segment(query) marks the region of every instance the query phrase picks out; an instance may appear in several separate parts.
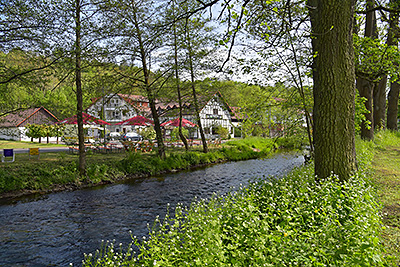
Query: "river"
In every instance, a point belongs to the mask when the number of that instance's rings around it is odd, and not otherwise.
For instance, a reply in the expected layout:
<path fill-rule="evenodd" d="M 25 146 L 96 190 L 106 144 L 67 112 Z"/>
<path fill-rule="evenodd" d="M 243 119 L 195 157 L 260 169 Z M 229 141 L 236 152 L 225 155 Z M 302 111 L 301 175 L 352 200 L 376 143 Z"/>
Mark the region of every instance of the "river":
<path fill-rule="evenodd" d="M 255 177 L 281 176 L 293 168 L 303 163 L 303 157 L 292 155 L 277 155 L 271 158 L 251 160 L 214 165 L 192 171 L 187 171 L 148 178 L 128 180 L 122 183 L 75 191 L 54 193 L 37 197 L 27 197 L 11 202 L 0 202 L 0 266 L 68 266 L 70 262 L 79 267 L 83 258 L 83 253 L 91 253 L 100 248 L 102 240 L 115 240 L 116 244 L 122 243 L 127 244 L 131 242 L 129 231 L 138 236 L 148 235 L 147 223 L 151 225 L 157 215 L 161 218 L 165 216 L 168 202 L 172 211 L 178 202 L 188 206 L 195 196 L 201 198 L 210 197 L 214 191 L 222 194 L 246 184 Z"/>

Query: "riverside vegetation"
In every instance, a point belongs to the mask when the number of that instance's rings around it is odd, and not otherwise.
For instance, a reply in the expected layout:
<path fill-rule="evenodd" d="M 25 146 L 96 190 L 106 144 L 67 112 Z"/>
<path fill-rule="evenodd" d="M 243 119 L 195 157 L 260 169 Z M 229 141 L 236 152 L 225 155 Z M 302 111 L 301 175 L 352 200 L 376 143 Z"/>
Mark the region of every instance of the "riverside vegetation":
<path fill-rule="evenodd" d="M 149 231 L 149 237 L 132 237 L 132 244 L 126 245 L 106 242 L 99 251 L 84 256 L 83 266 L 398 266 L 400 257 L 398 244 L 400 233 L 398 224 L 400 213 L 382 216 L 383 204 L 387 213 L 389 207 L 398 206 L 399 195 L 397 190 L 387 190 L 394 185 L 400 188 L 400 183 L 396 177 L 400 172 L 399 164 L 392 164 L 382 172 L 380 156 L 390 158 L 399 151 L 400 137 L 399 133 L 381 132 L 376 136 L 374 143 L 357 140 L 357 157 L 359 170 L 348 182 L 339 183 L 335 175 L 317 183 L 313 174 L 313 167 L 310 165 L 297 169 L 282 179 L 267 178 L 257 179 L 248 186 L 223 196 L 216 195 L 209 199 L 197 199 L 189 207 L 179 206 L 163 219 L 157 218 Z"/>
<path fill-rule="evenodd" d="M 132 177 L 139 177 L 180 170 L 218 162 L 251 159 L 267 156 L 272 150 L 282 147 L 293 149 L 301 143 L 297 137 L 279 139 L 249 138 L 229 141 L 217 147 L 212 147 L 209 153 L 202 153 L 199 148 L 192 148 L 188 153 L 181 148 L 169 148 L 166 159 L 162 160 L 154 153 L 117 153 L 103 154 L 87 153 L 87 174 L 84 178 L 79 176 L 77 155 L 62 153 L 42 153 L 39 160 L 29 160 L 27 154 L 17 154 L 15 163 L 0 163 L 0 197 L 11 197 L 20 195 L 72 189 L 97 185 L 105 183 L 110 183 Z M 19 146 L 26 146 L 26 144 L 19 144 Z"/>

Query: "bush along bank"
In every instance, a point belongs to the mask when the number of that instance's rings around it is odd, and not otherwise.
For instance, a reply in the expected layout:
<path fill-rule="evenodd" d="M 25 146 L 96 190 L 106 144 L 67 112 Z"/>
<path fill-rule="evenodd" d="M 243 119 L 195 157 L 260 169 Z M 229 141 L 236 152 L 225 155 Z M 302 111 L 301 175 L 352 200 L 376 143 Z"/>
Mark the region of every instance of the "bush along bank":
<path fill-rule="evenodd" d="M 82 266 L 270 266 L 384 266 L 385 262 L 383 245 L 379 242 L 379 232 L 382 228 L 378 205 L 376 201 L 376 193 L 365 174 L 365 170 L 361 170 L 347 182 L 339 183 L 337 177 L 332 176 L 316 184 L 313 173 L 313 166 L 309 165 L 296 170 L 287 176 L 278 180 L 273 178 L 256 180 L 248 186 L 223 196 L 216 195 L 210 199 L 194 201 L 189 207 L 177 206 L 173 213 L 161 220 L 157 218 L 147 237 L 139 238 L 132 236 L 133 242 L 128 248 L 116 247 L 111 243 L 107 243 L 93 255 L 86 255 Z M 371 156 L 368 146 L 362 145 L 358 147 L 358 165 L 368 167 Z"/>
<path fill-rule="evenodd" d="M 135 177 L 146 176 L 175 171 L 208 164 L 229 161 L 252 159 L 264 157 L 280 146 L 280 144 L 270 139 L 260 138 L 250 138 L 231 141 L 219 148 L 212 148 L 211 152 L 205 153 L 194 150 L 188 152 L 178 151 L 167 153 L 166 159 L 159 159 L 155 153 L 152 154 L 132 153 L 108 155 L 100 155 L 88 154 L 87 163 L 87 173 L 86 177 L 79 177 L 78 163 L 75 155 L 59 153 L 46 161 L 42 160 L 33 162 L 27 160 L 16 162 L 12 164 L 3 164 L 0 170 L 0 198 L 12 197 L 40 192 L 45 193 L 55 191 L 68 190 L 114 182 L 131 177 Z"/>
<path fill-rule="evenodd" d="M 261 151 L 257 149 L 253 149 L 249 146 L 238 143 L 233 145 L 225 146 L 219 149 L 206 153 L 195 151 L 190 151 L 182 153 L 169 153 L 165 159 L 161 159 L 158 157 L 151 157 L 149 158 L 140 153 L 131 153 L 127 155 L 127 157 L 121 160 L 118 165 L 120 170 L 127 174 L 132 174 L 136 175 L 139 174 L 152 175 L 160 173 L 186 169 L 203 165 L 228 161 L 235 161 L 253 159 L 267 156 L 274 148 L 272 144 Z"/>

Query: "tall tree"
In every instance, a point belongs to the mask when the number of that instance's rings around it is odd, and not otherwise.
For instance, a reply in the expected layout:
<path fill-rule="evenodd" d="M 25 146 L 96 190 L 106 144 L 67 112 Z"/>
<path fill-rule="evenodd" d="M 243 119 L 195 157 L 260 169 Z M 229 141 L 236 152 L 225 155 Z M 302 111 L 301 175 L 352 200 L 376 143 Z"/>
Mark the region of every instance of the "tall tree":
<path fill-rule="evenodd" d="M 81 0 L 75 0 L 75 14 L 74 18 L 75 22 L 75 41 L 74 45 L 75 59 L 75 80 L 77 103 L 77 123 L 78 129 L 79 151 L 79 172 L 82 177 L 86 174 L 86 155 L 84 141 L 83 116 L 82 117 L 83 107 L 82 89 L 81 68 L 81 59 L 82 55 L 81 40 L 81 33 L 82 29 L 81 18 L 81 7 L 82 3 Z"/>
<path fill-rule="evenodd" d="M 360 75 L 357 79 L 356 84 L 360 96 L 366 99 L 365 104 L 365 108 L 370 112 L 364 113 L 365 119 L 361 125 L 361 138 L 368 140 L 372 140 L 374 136 L 373 113 L 373 107 L 372 103 L 373 97 L 373 91 L 375 83 L 369 79 Z M 367 13 L 366 15 L 365 30 L 364 34 L 365 38 L 373 38 L 377 37 L 376 26 L 376 20 L 375 11 L 372 9 L 375 5 L 375 0 L 366 0 L 366 9 Z"/>
<path fill-rule="evenodd" d="M 208 152 L 207 140 L 206 139 L 203 127 L 202 126 L 200 115 L 200 110 L 199 103 L 196 90 L 195 81 L 195 75 L 194 58 L 195 54 L 193 46 L 194 41 L 192 36 L 193 32 L 189 30 L 189 18 L 187 24 L 186 22 L 185 40 L 187 52 L 188 62 L 188 66 L 190 74 L 190 84 L 192 89 L 193 97 L 193 103 L 195 108 L 196 120 L 199 127 L 202 142 L 203 148 L 203 152 L 206 153 Z M 190 22 L 195 23 L 196 23 L 196 20 Z"/>
<path fill-rule="evenodd" d="M 114 1 L 112 12 L 107 15 L 112 22 L 112 33 L 115 37 L 116 47 L 120 54 L 114 54 L 115 57 L 120 57 L 129 62 L 131 70 L 134 70 L 132 74 L 128 76 L 124 73 L 118 73 L 124 76 L 126 82 L 135 86 L 139 86 L 144 92 L 148 99 L 151 115 L 154 121 L 154 127 L 156 134 L 158 156 L 165 159 L 165 150 L 159 117 L 156 106 L 158 92 L 164 85 L 162 73 L 151 72 L 151 57 L 161 46 L 161 37 L 165 28 L 157 27 L 157 18 L 160 18 L 159 11 L 160 6 L 151 1 L 143 0 L 145 1 L 135 0 L 131 1 L 125 0 L 123 1 Z M 136 71 L 134 64 L 140 64 L 140 71 Z"/>
<path fill-rule="evenodd" d="M 387 98 L 387 129 L 398 131 L 398 105 L 399 100 L 400 84 L 398 80 L 398 77 L 394 77 L 391 81 L 390 88 Z M 398 47 L 398 39 L 400 35 L 399 22 L 399 12 L 391 12 L 389 16 L 389 20 L 388 39 L 387 44 L 393 46 Z M 400 1 L 396 0 L 390 0 L 390 7 L 395 10 L 400 10 Z"/>
<path fill-rule="evenodd" d="M 353 36 L 353 20 L 355 0 L 328 0 L 324 1 L 310 0 L 308 1 L 312 31 L 312 48 L 315 56 L 313 66 L 314 94 L 314 111 L 315 175 L 320 179 L 329 176 L 333 173 L 338 175 L 340 180 L 346 180 L 352 175 L 356 168 L 355 147 L 355 128 L 354 124 L 355 104 L 355 78 Z"/>
<path fill-rule="evenodd" d="M 187 140 L 182 131 L 183 108 L 183 104 L 180 85 L 179 67 L 178 56 L 178 52 L 179 48 L 178 41 L 177 25 L 176 21 L 173 25 L 173 42 L 174 60 L 174 64 L 175 78 L 177 93 L 179 109 L 179 126 L 178 130 L 179 136 L 181 139 L 185 147 L 185 148 L 187 152 L 189 148 Z M 174 0 L 173 5 L 173 17 L 177 17 L 175 15 L 175 9 L 176 11 L 175 5 L 176 5 Z"/>

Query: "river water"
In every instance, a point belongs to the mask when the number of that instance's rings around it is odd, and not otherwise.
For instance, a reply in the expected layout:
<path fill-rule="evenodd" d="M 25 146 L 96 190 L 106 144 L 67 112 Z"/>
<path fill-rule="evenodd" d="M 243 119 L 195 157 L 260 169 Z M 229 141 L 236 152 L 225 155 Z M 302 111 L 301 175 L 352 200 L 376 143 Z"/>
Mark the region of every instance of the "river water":
<path fill-rule="evenodd" d="M 38 197 L 23 198 L 17 201 L 0 203 L 0 266 L 68 266 L 70 262 L 79 267 L 83 258 L 83 253 L 92 253 L 100 248 L 102 240 L 115 240 L 116 244 L 129 244 L 131 240 L 129 232 L 131 230 L 133 235 L 144 236 L 148 234 L 147 224 L 151 225 L 157 215 L 163 218 L 166 214 L 168 202 L 172 211 L 178 202 L 188 206 L 195 196 L 201 198 L 210 197 L 214 191 L 222 194 L 246 184 L 252 179 L 256 177 L 281 176 L 293 168 L 303 163 L 303 157 L 292 155 L 278 155 L 271 158 L 233 162 L 211 166 L 195 170 L 160 176 L 126 181 L 123 183 L 69 192 L 54 193 Z"/>

